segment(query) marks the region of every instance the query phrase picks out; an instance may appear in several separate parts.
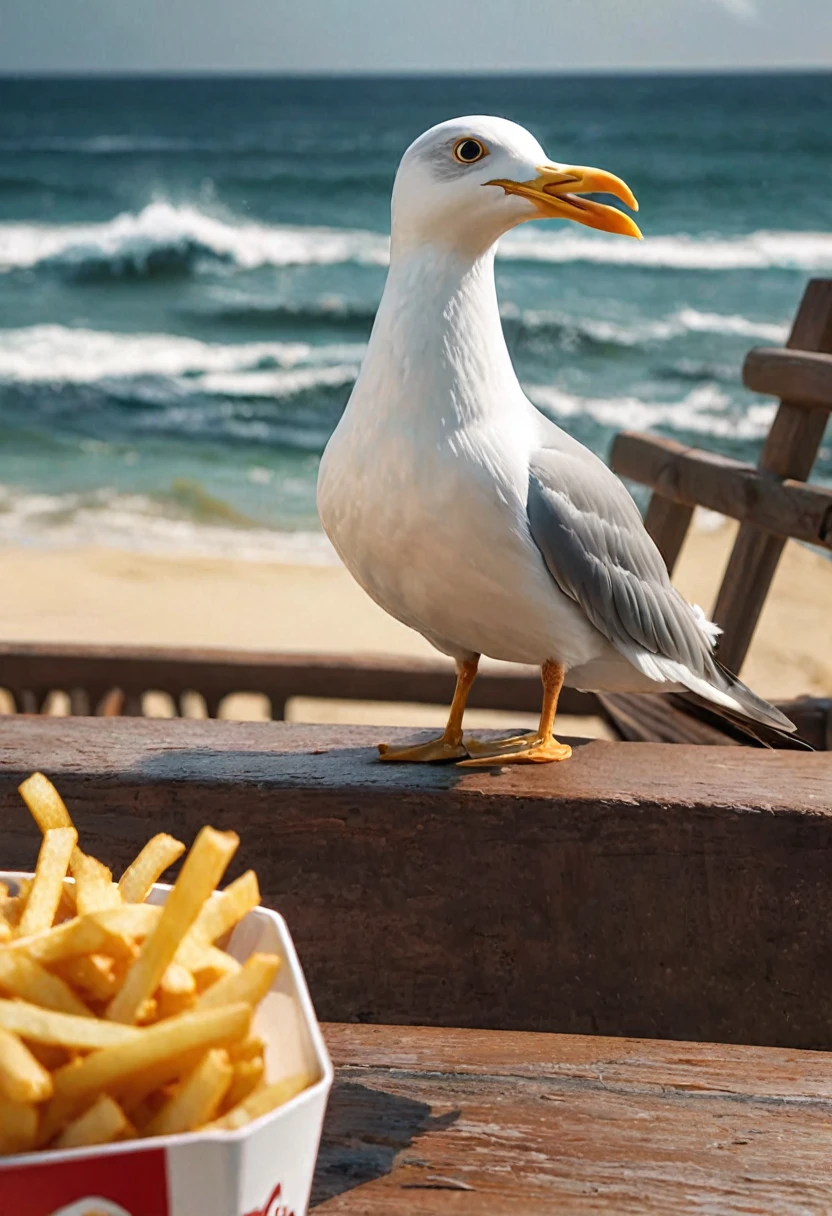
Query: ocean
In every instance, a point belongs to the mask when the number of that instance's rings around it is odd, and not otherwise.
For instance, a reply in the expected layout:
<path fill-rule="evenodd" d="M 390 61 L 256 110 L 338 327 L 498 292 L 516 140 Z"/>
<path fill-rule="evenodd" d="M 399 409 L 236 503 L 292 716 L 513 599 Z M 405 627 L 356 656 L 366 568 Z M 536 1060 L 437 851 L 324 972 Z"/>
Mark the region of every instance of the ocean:
<path fill-rule="evenodd" d="M 604 456 L 618 428 L 649 428 L 683 441 L 753 460 L 772 417 L 773 403 L 743 390 L 738 373 L 749 346 L 783 341 L 808 277 L 832 273 L 832 74 L 717 76 L 374 78 L 0 79 L 0 544 L 68 546 L 99 544 L 172 552 L 328 560 L 315 512 L 315 481 L 320 455 L 350 393 L 382 290 L 388 253 L 389 197 L 398 158 L 412 139 L 432 123 L 463 113 L 499 113 L 531 128 L 555 160 L 596 165 L 622 175 L 639 197 L 643 244 L 560 223 L 529 224 L 503 239 L 498 256 L 498 285 L 506 334 L 521 382 L 541 410 Z M 827 440 L 815 476 L 832 482 L 832 448 Z"/>

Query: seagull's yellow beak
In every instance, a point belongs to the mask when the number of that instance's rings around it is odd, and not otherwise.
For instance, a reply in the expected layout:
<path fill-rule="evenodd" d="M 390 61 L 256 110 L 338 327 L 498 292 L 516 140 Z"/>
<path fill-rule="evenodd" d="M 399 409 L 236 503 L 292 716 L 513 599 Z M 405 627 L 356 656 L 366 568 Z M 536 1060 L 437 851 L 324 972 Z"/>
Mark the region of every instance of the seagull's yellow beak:
<path fill-rule="evenodd" d="M 617 208 L 581 196 L 591 193 L 612 194 L 632 210 L 638 210 L 638 203 L 626 183 L 613 174 L 595 168 L 547 165 L 538 167 L 538 177 L 519 182 L 508 179 L 497 179 L 486 184 L 501 186 L 507 194 L 516 194 L 529 200 L 536 206 L 542 217 L 568 219 L 599 230 L 642 239 L 642 234 L 633 220 Z"/>

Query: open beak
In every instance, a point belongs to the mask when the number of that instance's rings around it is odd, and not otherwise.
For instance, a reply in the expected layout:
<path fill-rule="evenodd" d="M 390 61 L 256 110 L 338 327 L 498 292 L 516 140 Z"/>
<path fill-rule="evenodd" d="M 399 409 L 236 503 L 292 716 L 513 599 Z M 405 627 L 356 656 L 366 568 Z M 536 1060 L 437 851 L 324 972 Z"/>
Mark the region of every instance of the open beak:
<path fill-rule="evenodd" d="M 642 234 L 633 220 L 619 209 L 582 196 L 592 193 L 612 194 L 633 210 L 638 210 L 637 201 L 628 186 L 617 176 L 596 168 L 548 165 L 538 167 L 538 177 L 520 182 L 507 179 L 497 179 L 486 184 L 501 186 L 507 194 L 515 194 L 528 199 L 535 205 L 542 217 L 568 219 L 599 230 L 642 239 Z"/>

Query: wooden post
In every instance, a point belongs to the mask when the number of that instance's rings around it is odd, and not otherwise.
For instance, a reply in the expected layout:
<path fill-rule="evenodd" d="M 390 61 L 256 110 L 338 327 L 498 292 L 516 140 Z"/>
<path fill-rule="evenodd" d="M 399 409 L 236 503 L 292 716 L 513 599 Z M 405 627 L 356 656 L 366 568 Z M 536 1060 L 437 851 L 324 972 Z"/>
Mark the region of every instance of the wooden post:
<path fill-rule="evenodd" d="M 645 517 L 645 525 L 650 535 L 657 546 L 667 566 L 668 572 L 672 574 L 692 520 L 694 507 L 664 497 L 657 491 L 653 491 Z"/>
<path fill-rule="evenodd" d="M 786 540 L 749 524 L 740 527 L 726 570 L 713 612 L 713 619 L 724 629 L 719 650 L 720 660 L 736 674 L 741 669 Z M 809 476 L 825 430 L 828 412 L 822 408 L 810 409 L 783 400 L 779 406 L 757 467 L 779 477 L 804 480 Z M 792 349 L 832 353 L 832 280 L 813 280 L 807 286 L 787 344 Z"/>

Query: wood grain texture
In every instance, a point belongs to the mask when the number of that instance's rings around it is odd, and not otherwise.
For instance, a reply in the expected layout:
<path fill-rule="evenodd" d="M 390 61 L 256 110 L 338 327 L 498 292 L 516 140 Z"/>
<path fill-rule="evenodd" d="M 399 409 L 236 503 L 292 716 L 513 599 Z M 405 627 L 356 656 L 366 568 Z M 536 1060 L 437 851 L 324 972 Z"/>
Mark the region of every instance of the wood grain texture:
<path fill-rule="evenodd" d="M 789 537 L 832 550 L 832 491 L 789 479 L 784 480 L 745 463 L 714 453 L 692 448 L 662 437 L 622 431 L 616 438 L 613 449 L 613 467 L 621 474 L 655 490 L 654 501 L 681 504 L 690 511 L 697 504 L 784 538 Z M 682 521 L 669 512 L 660 518 L 655 510 L 651 526 L 649 510 L 645 521 L 655 540 L 654 526 L 664 533 L 672 557 L 680 535 Z"/>
<path fill-rule="evenodd" d="M 712 613 L 713 620 L 724 630 L 720 643 L 719 657 L 730 670 L 739 673 L 750 644 L 785 543 L 784 539 L 761 530 L 750 522 L 740 527 Z M 782 398 L 757 467 L 777 477 L 805 481 L 809 476 L 824 434 L 828 416 L 828 409 L 807 409 L 791 402 L 787 394 Z M 807 286 L 787 344 L 790 349 L 832 354 L 832 280 L 813 280 Z"/>
<path fill-rule="evenodd" d="M 794 1051 L 572 1036 L 416 1028 L 327 1025 L 324 1030 L 336 1069 L 336 1081 L 325 1126 L 311 1208 L 333 1216 L 461 1213 L 467 1216 L 536 1216 L 544 1213 L 685 1216 L 692 1212 L 786 1216 L 828 1213 L 832 1191 L 832 1160 L 828 1152 L 828 1129 L 832 1120 L 832 1056 Z"/>
<path fill-rule="evenodd" d="M 295 936 L 319 1013 L 327 1019 L 552 1030 L 815 1046 L 832 1043 L 832 881 L 832 755 L 649 744 L 585 743 L 566 764 L 495 771 L 379 764 L 373 756 L 376 739 L 404 740 L 409 732 L 210 721 L 9 718 L 0 726 L 0 857 L 7 868 L 32 866 L 37 834 L 15 788 L 36 767 L 53 776 L 67 800 L 85 846 L 118 872 L 154 831 L 167 830 L 189 843 L 203 823 L 239 830 L 243 841 L 230 876 L 251 865 L 258 869 L 265 902 L 284 912 Z"/>
<path fill-rule="evenodd" d="M 755 392 L 782 398 L 805 408 L 817 408 L 827 413 L 832 412 L 832 355 L 788 348 L 763 347 L 750 350 L 744 362 L 742 376 L 745 386 Z"/>

